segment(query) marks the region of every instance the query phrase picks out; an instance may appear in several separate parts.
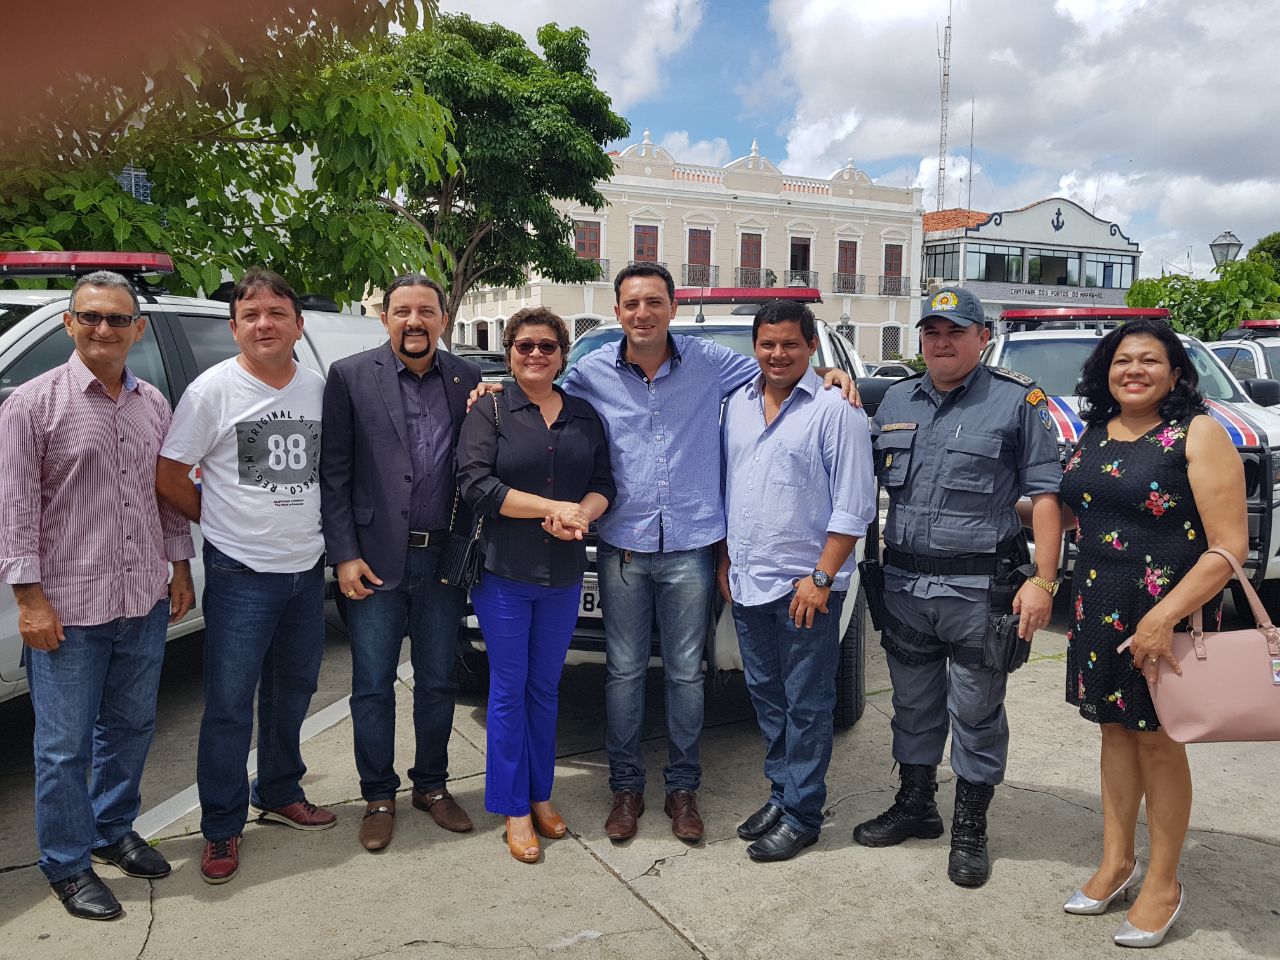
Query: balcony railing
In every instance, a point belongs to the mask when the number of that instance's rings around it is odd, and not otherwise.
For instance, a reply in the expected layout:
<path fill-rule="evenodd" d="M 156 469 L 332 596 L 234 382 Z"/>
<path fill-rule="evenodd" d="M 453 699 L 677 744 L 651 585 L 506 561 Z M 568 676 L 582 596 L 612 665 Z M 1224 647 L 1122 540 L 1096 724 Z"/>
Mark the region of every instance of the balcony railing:
<path fill-rule="evenodd" d="M 786 286 L 818 288 L 818 273 L 815 271 L 803 270 L 787 270 L 784 274 L 784 283 Z"/>
<path fill-rule="evenodd" d="M 910 277 L 902 276 L 881 276 L 879 283 L 879 294 L 886 296 L 908 296 L 912 293 Z"/>
<path fill-rule="evenodd" d="M 691 264 L 687 263 L 682 265 L 681 280 L 682 286 L 699 287 L 714 287 L 719 285 L 718 266 L 705 264 Z"/>
<path fill-rule="evenodd" d="M 838 294 L 863 294 L 865 290 L 865 275 L 858 274 L 836 273 L 832 277 L 832 292 Z"/>
<path fill-rule="evenodd" d="M 579 259 L 592 261 L 597 267 L 597 275 L 592 279 L 596 281 L 606 281 L 610 279 L 610 260 L 607 258 L 588 258 L 580 257 Z"/>

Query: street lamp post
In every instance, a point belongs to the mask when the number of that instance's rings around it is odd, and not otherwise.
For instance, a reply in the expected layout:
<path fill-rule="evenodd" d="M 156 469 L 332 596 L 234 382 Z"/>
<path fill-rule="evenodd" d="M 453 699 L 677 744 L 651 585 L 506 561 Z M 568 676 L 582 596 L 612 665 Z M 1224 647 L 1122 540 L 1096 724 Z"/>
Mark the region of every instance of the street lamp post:
<path fill-rule="evenodd" d="M 1215 264 L 1215 269 L 1220 273 L 1224 265 L 1235 260 L 1243 246 L 1241 241 L 1229 230 L 1217 236 L 1209 245 Z"/>

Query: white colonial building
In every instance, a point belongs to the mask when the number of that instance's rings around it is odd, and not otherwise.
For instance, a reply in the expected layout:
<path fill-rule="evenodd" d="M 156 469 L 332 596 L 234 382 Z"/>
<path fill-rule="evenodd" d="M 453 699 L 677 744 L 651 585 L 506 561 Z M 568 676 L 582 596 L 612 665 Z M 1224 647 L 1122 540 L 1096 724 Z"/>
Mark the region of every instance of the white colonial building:
<path fill-rule="evenodd" d="M 489 347 L 498 344 L 503 321 L 521 307 L 543 305 L 567 319 L 575 336 L 614 314 L 612 280 L 617 271 L 634 261 L 662 262 L 680 287 L 711 289 L 777 287 L 818 288 L 823 300 L 813 308 L 820 317 L 843 328 L 865 359 L 916 352 L 915 324 L 920 311 L 920 280 L 909 267 L 922 262 L 923 236 L 920 190 L 875 184 L 851 162 L 825 180 L 784 174 L 753 145 L 750 153 L 722 167 L 684 164 L 653 143 L 647 130 L 642 142 L 613 155 L 615 175 L 597 185 L 609 204 L 599 211 L 567 204 L 560 206 L 575 222 L 577 256 L 599 262 L 600 280 L 581 284 L 558 284 L 531 273 L 527 284 L 517 289 L 480 288 L 469 293 L 455 318 L 455 341 Z M 697 307 L 682 307 L 680 312 L 693 314 Z"/>
<path fill-rule="evenodd" d="M 1069 199 L 1047 198 L 1016 210 L 988 213 L 964 209 L 950 209 L 924 215 L 923 277 L 926 289 L 933 285 L 961 285 L 973 291 L 983 302 L 989 317 L 997 317 L 1002 309 L 1055 306 L 1123 306 L 1127 291 L 1137 277 L 1141 250 L 1116 224 L 1096 217 Z"/>

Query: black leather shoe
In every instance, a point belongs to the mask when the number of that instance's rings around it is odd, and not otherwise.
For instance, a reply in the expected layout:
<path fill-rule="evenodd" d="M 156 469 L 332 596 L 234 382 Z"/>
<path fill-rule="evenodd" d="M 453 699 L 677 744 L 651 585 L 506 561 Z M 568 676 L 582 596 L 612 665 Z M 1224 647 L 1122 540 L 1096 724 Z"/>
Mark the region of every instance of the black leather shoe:
<path fill-rule="evenodd" d="M 130 877 L 148 879 L 157 879 L 168 875 L 171 871 L 171 866 L 163 855 L 139 836 L 136 832 L 131 831 L 114 844 L 92 850 L 91 857 L 94 862 L 113 864 Z"/>
<path fill-rule="evenodd" d="M 62 880 L 50 884 L 54 895 L 62 902 L 68 913 L 77 918 L 97 920 L 110 920 L 119 917 L 123 911 L 121 905 L 106 885 L 90 868 Z"/>
<path fill-rule="evenodd" d="M 767 802 L 737 827 L 737 833 L 740 838 L 747 841 L 755 841 L 767 834 L 779 820 L 784 812 L 782 808 L 771 802 Z"/>
<path fill-rule="evenodd" d="M 793 858 L 805 848 L 815 844 L 818 838 L 818 832 L 799 831 L 780 819 L 769 832 L 747 847 L 747 853 L 753 860 L 765 862 L 780 861 Z"/>

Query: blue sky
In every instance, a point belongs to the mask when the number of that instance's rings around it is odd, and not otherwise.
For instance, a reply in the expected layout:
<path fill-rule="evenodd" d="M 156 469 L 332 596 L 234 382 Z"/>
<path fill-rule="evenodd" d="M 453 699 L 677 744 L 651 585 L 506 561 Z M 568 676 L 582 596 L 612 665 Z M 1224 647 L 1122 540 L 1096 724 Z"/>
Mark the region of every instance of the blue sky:
<path fill-rule="evenodd" d="M 974 101 L 976 144 L 972 174 L 972 207 L 987 211 L 1017 208 L 1046 197 L 1064 196 L 1116 223 L 1143 246 L 1142 275 L 1178 270 L 1206 276 L 1211 266 L 1208 241 L 1230 228 L 1247 244 L 1280 227 L 1280 139 L 1272 123 L 1280 92 L 1272 42 L 1279 0 L 954 0 L 950 117 L 945 206 L 964 205 L 969 189 L 969 101 Z M 748 152 L 754 136 L 763 152 L 786 173 L 827 177 L 849 158 L 880 182 L 922 187 L 926 211 L 935 209 L 939 123 L 937 39 L 947 16 L 947 0 L 529 0 L 445 0 L 442 7 L 501 22 L 532 40 L 537 26 L 550 20 L 587 29 L 599 82 L 632 125 L 635 143 L 646 129 L 680 161 L 721 165 Z"/>

